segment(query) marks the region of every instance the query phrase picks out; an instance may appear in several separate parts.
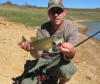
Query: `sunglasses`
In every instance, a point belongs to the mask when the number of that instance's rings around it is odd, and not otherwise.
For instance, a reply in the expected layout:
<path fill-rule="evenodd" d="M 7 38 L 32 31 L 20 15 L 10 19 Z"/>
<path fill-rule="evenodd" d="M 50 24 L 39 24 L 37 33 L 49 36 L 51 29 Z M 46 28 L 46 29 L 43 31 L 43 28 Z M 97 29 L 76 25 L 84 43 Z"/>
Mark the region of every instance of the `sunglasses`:
<path fill-rule="evenodd" d="M 50 15 L 53 15 L 58 14 L 58 15 L 62 13 L 64 10 L 63 9 L 59 9 L 55 10 L 54 9 L 50 9 L 49 12 Z"/>

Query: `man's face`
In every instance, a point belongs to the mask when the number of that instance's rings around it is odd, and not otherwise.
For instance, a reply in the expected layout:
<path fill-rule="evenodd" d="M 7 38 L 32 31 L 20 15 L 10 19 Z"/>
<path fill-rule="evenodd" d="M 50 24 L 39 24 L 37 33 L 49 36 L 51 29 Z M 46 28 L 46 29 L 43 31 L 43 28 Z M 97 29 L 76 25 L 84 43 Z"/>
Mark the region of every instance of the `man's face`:
<path fill-rule="evenodd" d="M 48 12 L 49 17 L 53 24 L 54 25 L 61 25 L 64 19 L 65 14 L 66 16 L 66 11 L 63 9 L 56 7 L 55 8 L 51 8 Z"/>

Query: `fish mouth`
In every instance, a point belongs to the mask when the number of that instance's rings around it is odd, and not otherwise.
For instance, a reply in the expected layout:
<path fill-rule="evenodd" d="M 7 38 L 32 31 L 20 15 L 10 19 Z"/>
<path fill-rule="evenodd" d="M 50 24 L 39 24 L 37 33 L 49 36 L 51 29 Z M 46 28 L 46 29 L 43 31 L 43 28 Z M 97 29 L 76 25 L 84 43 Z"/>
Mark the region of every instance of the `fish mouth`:
<path fill-rule="evenodd" d="M 53 45 L 59 46 L 63 41 L 61 38 L 60 40 L 53 42 Z"/>

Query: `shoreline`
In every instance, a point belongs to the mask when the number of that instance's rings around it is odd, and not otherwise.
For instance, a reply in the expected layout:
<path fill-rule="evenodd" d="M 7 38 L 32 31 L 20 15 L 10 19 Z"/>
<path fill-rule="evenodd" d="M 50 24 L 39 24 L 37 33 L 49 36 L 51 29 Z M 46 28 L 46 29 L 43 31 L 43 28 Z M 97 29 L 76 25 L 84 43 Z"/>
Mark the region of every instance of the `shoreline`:
<path fill-rule="evenodd" d="M 72 20 L 78 23 L 83 22 L 100 22 L 100 21 L 94 20 Z"/>
<path fill-rule="evenodd" d="M 85 25 L 80 23 L 83 22 L 100 22 L 100 21 L 95 21 L 89 20 L 85 20 L 77 21 L 76 19 L 74 24 L 79 24 L 79 26 L 75 25 L 78 27 L 79 31 L 80 32 L 87 36 L 88 37 L 90 37 L 86 34 L 84 34 L 88 31 L 88 27 Z M 91 39 L 95 40 L 96 41 L 97 39 L 97 42 L 100 42 L 100 40 L 93 37 Z"/>

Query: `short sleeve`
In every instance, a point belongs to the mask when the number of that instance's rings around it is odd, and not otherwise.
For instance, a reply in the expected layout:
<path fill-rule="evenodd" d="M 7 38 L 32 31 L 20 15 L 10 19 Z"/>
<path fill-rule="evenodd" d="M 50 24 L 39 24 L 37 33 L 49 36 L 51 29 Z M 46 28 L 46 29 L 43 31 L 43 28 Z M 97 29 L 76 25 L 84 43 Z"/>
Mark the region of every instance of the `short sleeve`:
<path fill-rule="evenodd" d="M 75 26 L 71 26 L 69 35 L 68 40 L 68 42 L 72 43 L 73 46 L 77 45 L 78 39 L 78 30 Z"/>
<path fill-rule="evenodd" d="M 36 37 L 40 39 L 40 38 L 49 37 L 50 37 L 49 31 L 48 33 L 46 29 L 39 28 L 39 29 L 37 30 Z"/>

